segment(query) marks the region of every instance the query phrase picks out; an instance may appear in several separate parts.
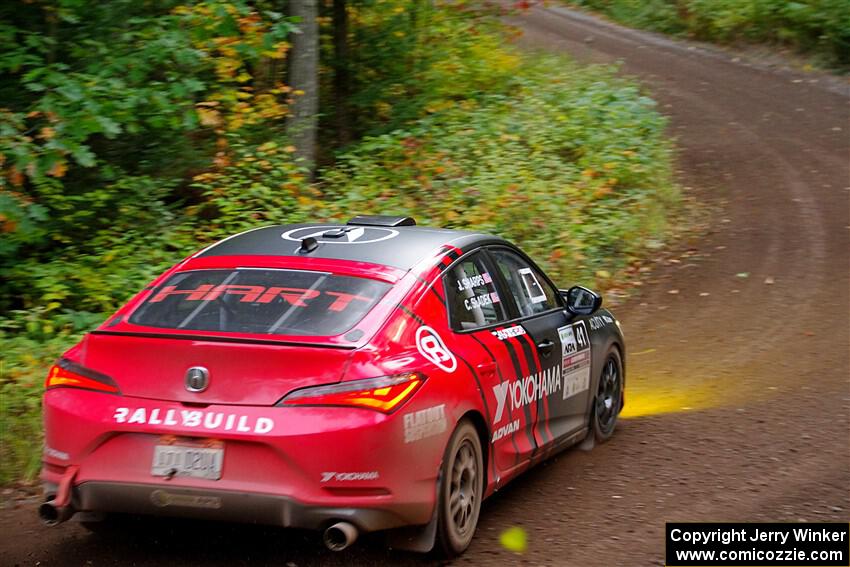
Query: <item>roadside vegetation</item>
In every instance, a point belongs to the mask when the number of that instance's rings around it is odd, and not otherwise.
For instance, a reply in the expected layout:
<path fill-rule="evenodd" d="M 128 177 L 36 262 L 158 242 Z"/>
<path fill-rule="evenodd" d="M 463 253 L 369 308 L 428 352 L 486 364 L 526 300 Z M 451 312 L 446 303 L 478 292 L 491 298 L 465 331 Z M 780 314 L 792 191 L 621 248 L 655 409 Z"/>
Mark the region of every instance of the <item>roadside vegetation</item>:
<path fill-rule="evenodd" d="M 265 224 L 350 217 L 353 213 L 410 213 L 423 225 L 476 228 L 499 233 L 519 243 L 562 281 L 604 286 L 660 245 L 667 231 L 666 216 L 680 200 L 671 177 L 671 146 L 664 134 L 665 121 L 638 88 L 607 67 L 581 67 L 568 60 L 521 53 L 510 45 L 515 32 L 502 27 L 495 14 L 469 3 L 412 0 L 334 1 L 321 5 L 316 36 L 319 61 L 313 83 L 293 76 L 292 66 L 305 19 L 293 19 L 275 2 L 222 1 L 137 3 L 130 0 L 7 1 L 0 8 L 0 286 L 0 483 L 35 478 L 40 462 L 40 397 L 46 369 L 65 349 L 169 265 L 209 243 L 238 231 Z M 311 95 L 319 113 L 310 115 L 294 108 Z M 292 85 L 292 79 L 317 86 L 312 93 Z"/>
<path fill-rule="evenodd" d="M 850 4 L 845 0 L 569 0 L 569 4 L 596 10 L 626 25 L 668 34 L 721 43 L 764 43 L 789 47 L 801 53 L 812 55 L 821 65 L 850 72 Z"/>

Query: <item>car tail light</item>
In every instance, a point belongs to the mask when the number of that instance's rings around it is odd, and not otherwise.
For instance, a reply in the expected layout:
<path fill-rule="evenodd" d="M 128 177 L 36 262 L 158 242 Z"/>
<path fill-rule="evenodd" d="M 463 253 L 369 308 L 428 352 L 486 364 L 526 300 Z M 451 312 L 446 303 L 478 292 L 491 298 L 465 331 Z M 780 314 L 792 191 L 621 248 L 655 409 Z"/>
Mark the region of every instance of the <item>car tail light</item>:
<path fill-rule="evenodd" d="M 407 373 L 398 375 L 340 383 L 331 385 L 304 388 L 288 394 L 278 405 L 285 406 L 299 405 L 304 406 L 351 406 L 372 409 L 386 413 L 392 412 L 414 394 L 424 382 L 425 376 L 418 373 Z"/>
<path fill-rule="evenodd" d="M 66 359 L 62 359 L 50 368 L 45 385 L 46 389 L 61 387 L 70 387 L 110 393 L 121 393 L 113 378 L 81 366 Z"/>

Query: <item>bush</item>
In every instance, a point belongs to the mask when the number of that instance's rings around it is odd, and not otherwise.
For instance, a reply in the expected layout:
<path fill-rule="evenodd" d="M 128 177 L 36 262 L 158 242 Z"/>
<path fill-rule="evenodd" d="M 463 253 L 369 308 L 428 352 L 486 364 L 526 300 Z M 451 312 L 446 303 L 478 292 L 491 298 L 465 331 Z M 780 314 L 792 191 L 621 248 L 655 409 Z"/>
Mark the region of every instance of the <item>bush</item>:
<path fill-rule="evenodd" d="M 642 95 L 633 84 L 615 77 L 613 69 L 598 67 L 580 68 L 562 59 L 551 58 L 526 61 L 504 93 L 486 94 L 437 111 L 403 129 L 364 140 L 357 149 L 341 157 L 339 166 L 324 176 L 327 213 L 340 220 L 350 216 L 351 211 L 379 213 L 388 211 L 410 214 L 424 224 L 456 228 L 472 228 L 499 234 L 520 244 L 565 284 L 579 279 L 591 284 L 595 273 L 616 271 L 632 256 L 641 254 L 664 233 L 666 212 L 678 199 L 671 178 L 670 146 L 664 139 L 665 120 L 654 110 L 654 102 Z"/>
<path fill-rule="evenodd" d="M 659 242 L 665 231 L 665 215 L 679 197 L 671 179 L 670 146 L 663 136 L 665 121 L 634 84 L 616 77 L 613 67 L 580 67 L 563 59 L 523 55 L 507 46 L 496 20 L 457 1 L 449 5 L 393 0 L 352 8 L 359 50 L 352 63 L 354 82 L 349 102 L 357 119 L 355 131 L 370 134 L 347 148 L 311 182 L 279 128 L 264 128 L 285 110 L 276 99 L 255 97 L 250 106 L 232 74 L 253 68 L 234 53 L 214 51 L 237 40 L 259 45 L 254 33 L 217 30 L 208 10 L 221 6 L 227 23 L 226 1 L 216 0 L 168 11 L 165 17 L 140 22 L 176 33 L 175 24 L 197 23 L 201 36 L 178 43 L 188 56 L 203 50 L 203 101 L 192 106 L 192 119 L 159 149 L 139 137 L 118 136 L 113 142 L 124 148 L 143 147 L 139 168 L 110 161 L 112 144 L 92 146 L 99 161 L 95 172 L 73 166 L 63 176 L 42 175 L 35 191 L 11 190 L 0 193 L 0 311 L 0 471 L 0 483 L 36 474 L 41 450 L 39 398 L 47 368 L 60 353 L 168 266 L 215 240 L 256 225 L 347 218 L 356 213 L 408 213 L 427 225 L 477 229 L 502 235 L 521 245 L 565 285 L 573 281 L 603 285 L 617 269 Z M 259 22 L 246 7 L 239 22 L 250 30 Z M 212 78 L 211 63 L 225 76 Z M 282 98 L 286 88 L 269 88 Z M 0 143 L 8 132 L 0 122 Z"/>
<path fill-rule="evenodd" d="M 844 70 L 850 69 L 850 11 L 846 0 L 647 0 L 567 0 L 572 4 L 598 10 L 625 24 L 670 34 L 683 35 L 710 41 L 730 42 L 739 40 L 783 44 L 821 58 L 825 64 Z"/>
<path fill-rule="evenodd" d="M 48 368 L 56 358 L 79 338 L 84 330 L 98 324 L 102 319 L 101 315 L 82 313 L 47 314 L 36 311 L 11 313 L 12 318 L 0 318 L 0 396 L 0 485 L 23 479 L 34 479 L 39 470 L 42 449 L 41 396 Z"/>

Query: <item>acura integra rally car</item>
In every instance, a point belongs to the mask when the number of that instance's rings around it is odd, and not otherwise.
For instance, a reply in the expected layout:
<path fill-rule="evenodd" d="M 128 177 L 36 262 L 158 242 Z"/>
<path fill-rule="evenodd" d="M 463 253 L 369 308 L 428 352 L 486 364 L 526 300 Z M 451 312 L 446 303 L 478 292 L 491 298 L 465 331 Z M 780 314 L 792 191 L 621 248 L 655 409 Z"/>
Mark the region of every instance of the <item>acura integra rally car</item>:
<path fill-rule="evenodd" d="M 170 268 L 58 360 L 48 374 L 44 398 L 45 442 L 42 474 L 47 498 L 38 511 L 47 524 L 57 524 L 79 512 L 79 519 L 93 530 L 119 513 L 179 516 L 270 524 L 320 530 L 329 549 L 345 549 L 362 531 L 389 530 L 392 546 L 425 551 L 435 547 L 450 556 L 465 551 L 475 532 L 482 500 L 534 464 L 588 436 L 602 442 L 611 436 L 624 401 L 625 351 L 618 320 L 601 307 L 601 297 L 580 286 L 561 292 L 525 254 L 502 238 L 471 232 L 418 227 L 410 217 L 358 216 L 345 225 L 289 225 L 258 228 L 224 239 Z"/>

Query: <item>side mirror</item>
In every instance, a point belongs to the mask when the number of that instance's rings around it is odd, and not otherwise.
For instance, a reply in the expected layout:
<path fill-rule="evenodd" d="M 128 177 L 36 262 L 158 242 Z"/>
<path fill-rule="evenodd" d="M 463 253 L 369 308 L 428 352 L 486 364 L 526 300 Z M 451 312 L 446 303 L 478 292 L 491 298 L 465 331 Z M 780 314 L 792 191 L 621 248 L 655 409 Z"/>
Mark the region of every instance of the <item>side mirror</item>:
<path fill-rule="evenodd" d="M 603 300 L 600 295 L 591 290 L 581 286 L 574 286 L 568 290 L 559 290 L 566 304 L 567 309 L 572 313 L 576 315 L 590 315 L 597 311 L 602 305 Z"/>

